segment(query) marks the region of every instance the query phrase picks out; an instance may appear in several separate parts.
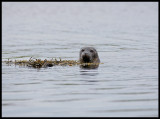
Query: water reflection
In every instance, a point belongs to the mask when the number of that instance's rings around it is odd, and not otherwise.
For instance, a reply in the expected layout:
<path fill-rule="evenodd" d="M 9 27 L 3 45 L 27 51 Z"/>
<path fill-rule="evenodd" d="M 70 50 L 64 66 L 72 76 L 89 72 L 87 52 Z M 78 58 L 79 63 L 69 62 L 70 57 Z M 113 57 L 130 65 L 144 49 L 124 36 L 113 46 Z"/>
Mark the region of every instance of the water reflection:
<path fill-rule="evenodd" d="M 91 69 L 93 70 L 89 69 L 80 69 L 80 75 L 87 76 L 95 76 L 99 74 L 97 69 Z"/>
<path fill-rule="evenodd" d="M 80 68 L 85 69 L 97 69 L 99 67 L 99 63 L 98 65 L 80 65 Z"/>

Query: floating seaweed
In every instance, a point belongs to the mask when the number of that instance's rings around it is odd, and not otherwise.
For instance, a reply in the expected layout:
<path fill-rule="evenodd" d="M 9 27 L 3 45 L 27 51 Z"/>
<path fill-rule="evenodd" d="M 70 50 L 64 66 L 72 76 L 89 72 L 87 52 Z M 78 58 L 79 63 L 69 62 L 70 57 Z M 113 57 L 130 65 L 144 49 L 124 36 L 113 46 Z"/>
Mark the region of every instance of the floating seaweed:
<path fill-rule="evenodd" d="M 13 64 L 21 66 L 26 66 L 36 68 L 43 68 L 55 66 L 57 65 L 62 66 L 70 66 L 79 65 L 86 66 L 95 65 L 99 65 L 99 62 L 98 64 L 92 63 L 86 63 L 80 64 L 80 62 L 75 60 L 62 60 L 60 57 L 58 61 L 55 57 L 54 61 L 53 58 L 50 60 L 44 59 L 46 60 L 36 59 L 31 57 L 29 60 L 17 60 L 13 61 L 8 59 L 8 61 L 3 61 L 7 64 Z"/>

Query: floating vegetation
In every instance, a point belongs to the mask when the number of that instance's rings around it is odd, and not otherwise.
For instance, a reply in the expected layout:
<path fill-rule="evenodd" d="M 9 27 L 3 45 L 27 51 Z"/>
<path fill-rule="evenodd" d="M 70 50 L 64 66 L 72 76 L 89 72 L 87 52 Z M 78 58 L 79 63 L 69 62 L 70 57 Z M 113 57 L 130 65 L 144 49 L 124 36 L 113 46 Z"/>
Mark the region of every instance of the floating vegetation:
<path fill-rule="evenodd" d="M 85 63 L 81 64 L 79 61 L 73 60 L 62 60 L 61 58 L 57 59 L 55 58 L 54 60 L 53 58 L 50 60 L 44 59 L 46 60 L 36 59 L 31 57 L 29 60 L 17 60 L 13 61 L 8 59 L 8 61 L 3 61 L 7 64 L 13 64 L 21 66 L 26 66 L 36 68 L 43 68 L 55 66 L 57 65 L 62 66 L 70 66 L 79 65 L 86 66 L 95 65 L 99 65 L 99 62 L 98 64 L 92 63 Z"/>

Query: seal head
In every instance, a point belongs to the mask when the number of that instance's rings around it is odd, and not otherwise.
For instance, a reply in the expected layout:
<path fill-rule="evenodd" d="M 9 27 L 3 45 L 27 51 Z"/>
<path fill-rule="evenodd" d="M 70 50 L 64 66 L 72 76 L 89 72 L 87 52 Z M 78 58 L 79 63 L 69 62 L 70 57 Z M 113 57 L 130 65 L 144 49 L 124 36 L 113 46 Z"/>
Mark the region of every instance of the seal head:
<path fill-rule="evenodd" d="M 80 63 L 93 63 L 92 67 L 93 65 L 97 67 L 94 68 L 97 68 L 98 67 L 100 62 L 98 54 L 95 48 L 91 47 L 82 47 L 80 51 L 80 56 L 79 57 Z"/>

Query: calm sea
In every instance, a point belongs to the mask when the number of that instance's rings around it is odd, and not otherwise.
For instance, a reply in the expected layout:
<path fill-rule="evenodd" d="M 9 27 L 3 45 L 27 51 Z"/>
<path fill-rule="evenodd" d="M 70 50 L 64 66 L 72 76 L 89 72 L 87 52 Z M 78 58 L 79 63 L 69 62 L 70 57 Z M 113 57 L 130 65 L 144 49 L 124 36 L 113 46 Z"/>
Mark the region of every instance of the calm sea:
<path fill-rule="evenodd" d="M 47 68 L 36 69 L 32 68 L 9 65 L 2 63 L 2 116 L 5 117 L 87 117 L 158 117 L 158 2 L 111 2 L 71 2 L 65 3 L 51 2 L 13 2 L 2 2 L 2 62 L 9 59 L 13 60 L 28 59 L 31 57 L 43 59 L 59 58 L 70 60 L 78 60 L 80 47 L 91 46 L 96 48 L 99 54 L 100 59 L 103 64 L 100 64 L 99 68 L 94 70 L 80 69 L 79 66 L 55 66 Z"/>

